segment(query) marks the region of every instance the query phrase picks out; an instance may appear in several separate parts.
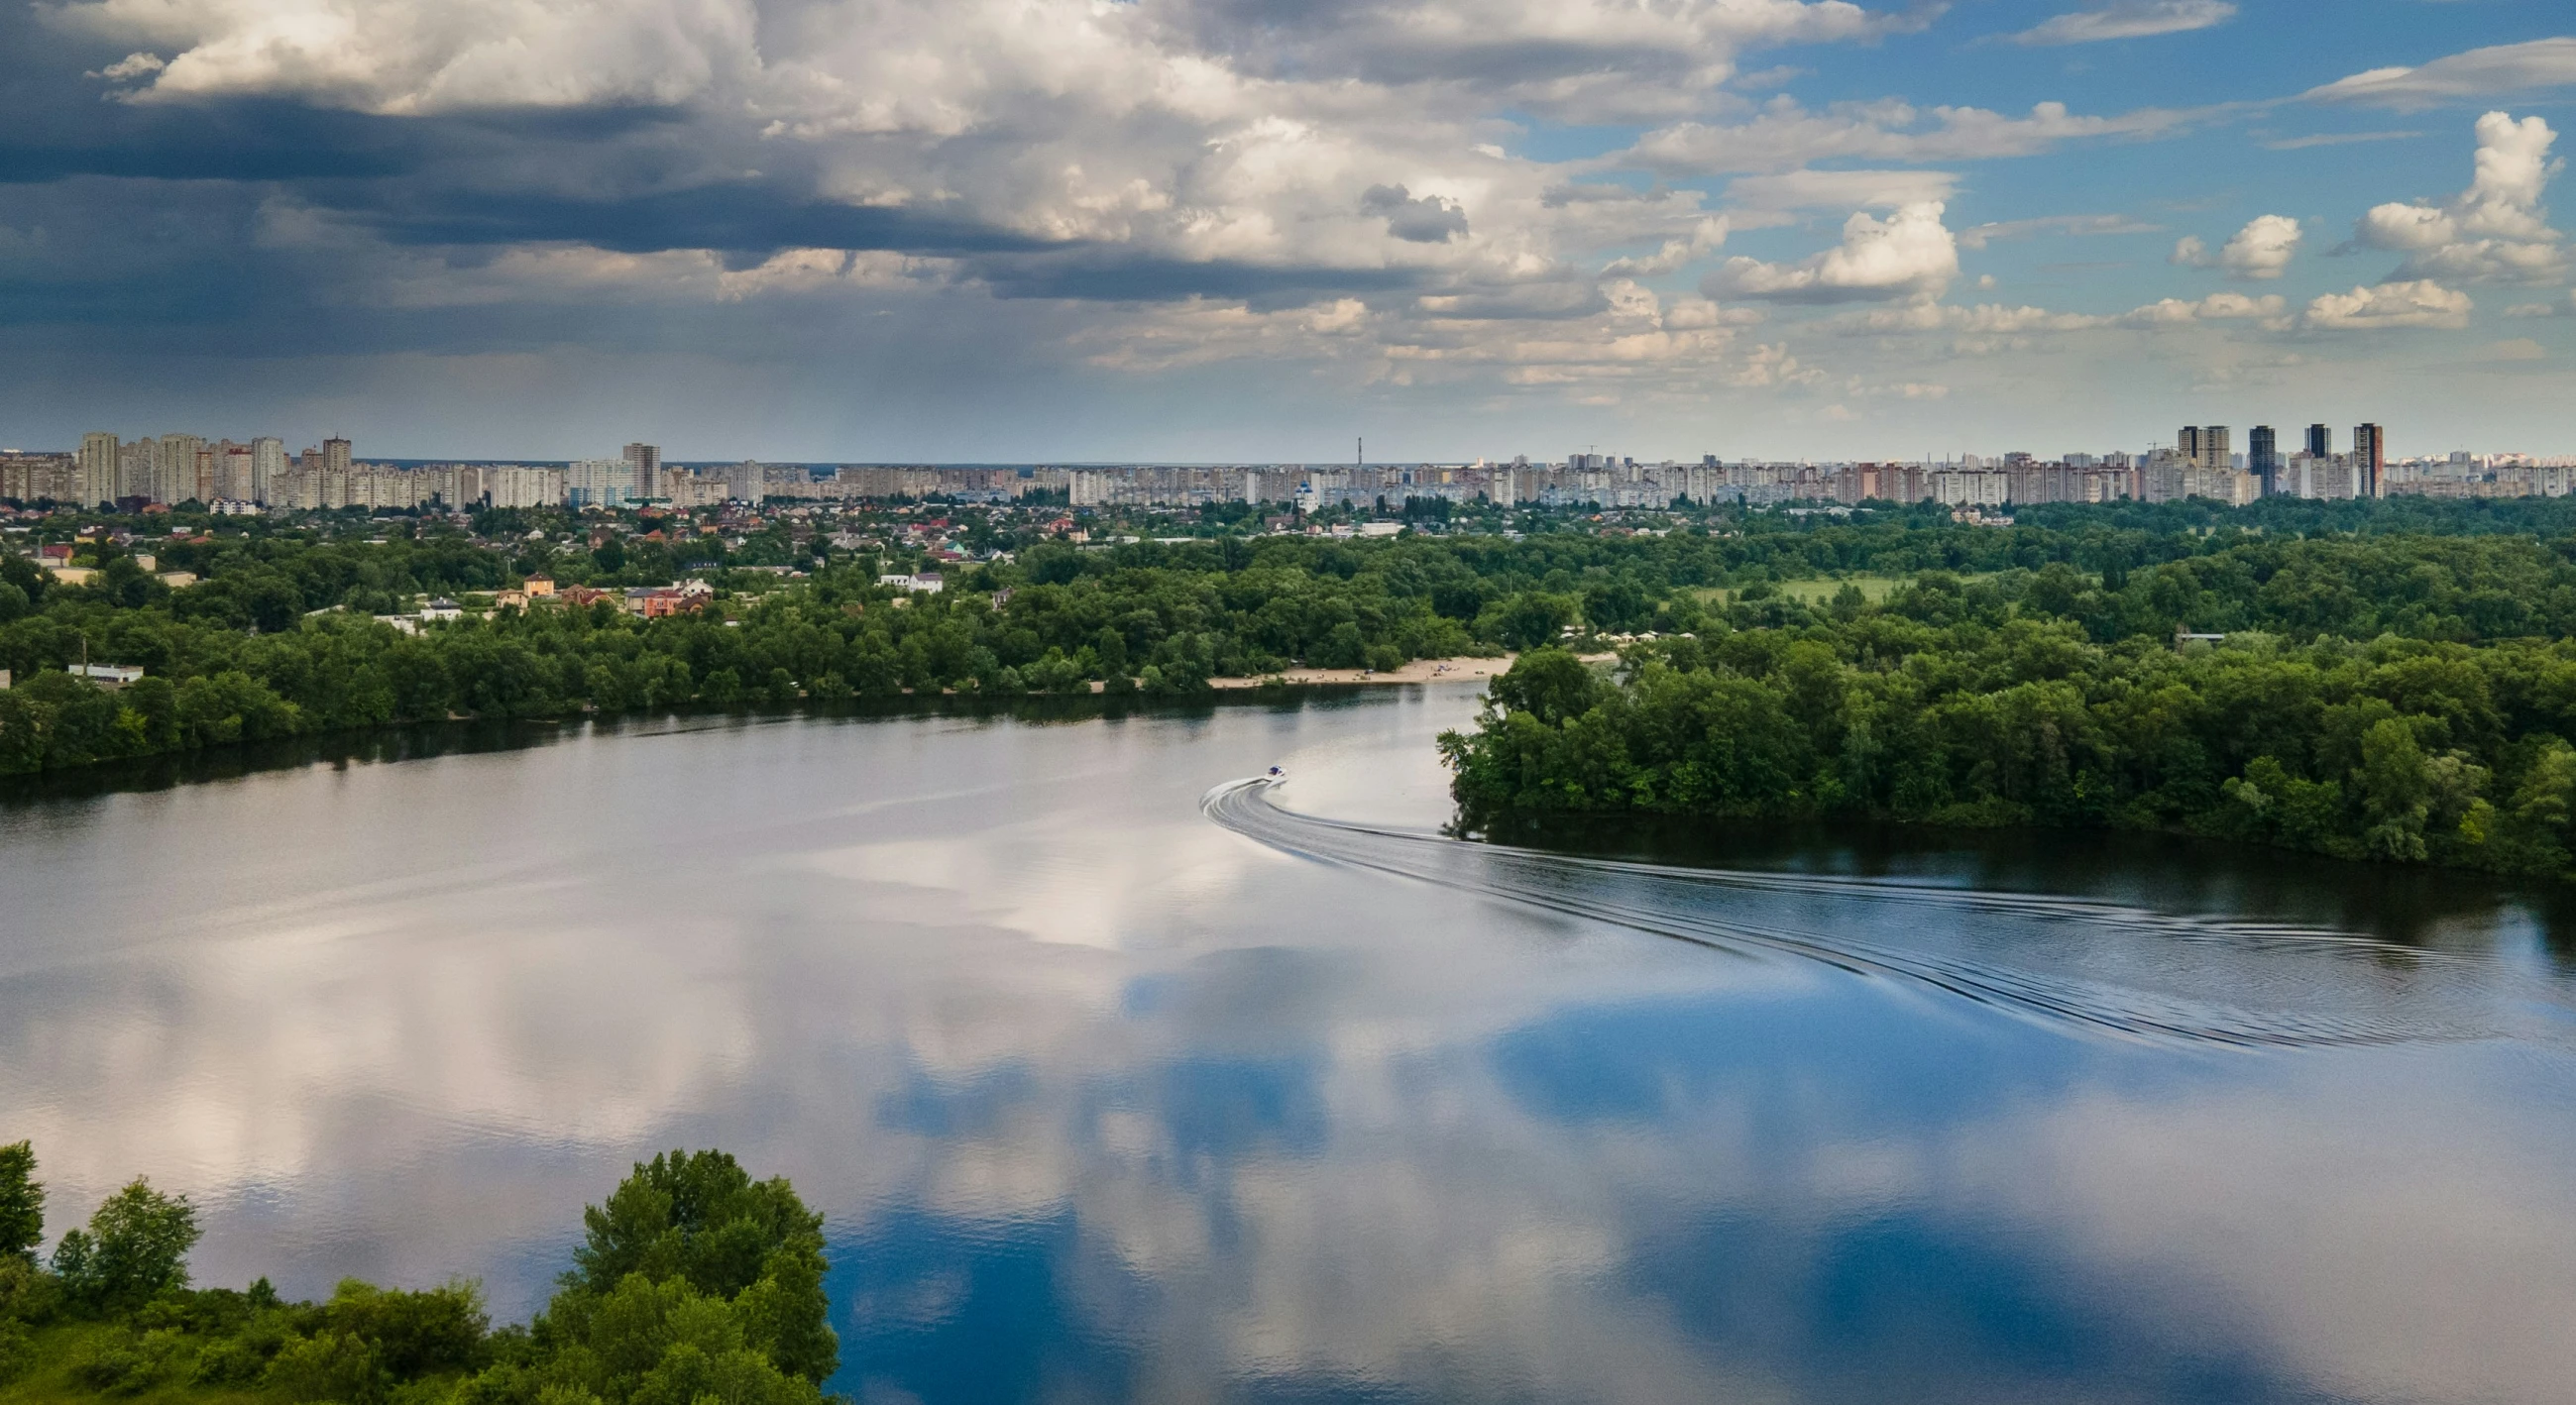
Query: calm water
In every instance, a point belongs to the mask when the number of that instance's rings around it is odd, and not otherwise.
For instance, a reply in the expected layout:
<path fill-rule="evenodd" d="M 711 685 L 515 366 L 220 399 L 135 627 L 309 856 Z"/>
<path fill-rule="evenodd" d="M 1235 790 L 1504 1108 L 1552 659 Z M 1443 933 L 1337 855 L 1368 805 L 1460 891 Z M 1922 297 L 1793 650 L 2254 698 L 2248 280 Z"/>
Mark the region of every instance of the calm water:
<path fill-rule="evenodd" d="M 270 1276 L 303 1295 L 350 1274 L 412 1284 L 479 1276 L 504 1314 L 532 1309 L 572 1244 L 580 1207 L 653 1149 L 718 1144 L 794 1182 L 829 1218 L 845 1393 L 874 1401 L 2568 1401 L 2576 1363 L 2576 1006 L 2558 898 L 2128 841 L 1926 846 L 1855 835 L 1557 834 L 1581 856 L 1452 841 L 1430 737 L 1472 712 L 1472 692 L 1449 688 L 1294 708 L 1090 721 L 707 721 L 567 734 L 531 749 L 272 771 L 174 789 L 0 804 L 0 1140 L 36 1139 L 61 1225 L 138 1171 L 209 1208 L 200 1281 Z M 1285 789 L 1226 787 L 1280 762 Z"/>

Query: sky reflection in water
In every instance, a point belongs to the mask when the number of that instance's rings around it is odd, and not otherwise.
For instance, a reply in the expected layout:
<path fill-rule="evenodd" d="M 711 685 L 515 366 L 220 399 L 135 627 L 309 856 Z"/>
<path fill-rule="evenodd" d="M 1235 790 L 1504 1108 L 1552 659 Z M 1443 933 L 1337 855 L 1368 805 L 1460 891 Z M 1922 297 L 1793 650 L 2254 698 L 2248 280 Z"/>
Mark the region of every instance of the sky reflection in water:
<path fill-rule="evenodd" d="M 2384 958 L 2311 981 L 2298 956 L 2070 940 L 2049 922 L 1822 894 L 1723 893 L 1587 871 L 1576 890 L 1713 920 L 1773 923 L 2121 992 L 2227 979 L 2183 994 L 2387 1038 L 2268 1050 L 2121 1032 L 1758 946 L 1697 946 L 1478 893 L 1491 853 L 1450 856 L 1450 885 L 1284 854 L 1200 814 L 1209 788 L 1284 761 L 1295 811 L 1421 829 L 1446 818 L 1430 737 L 1473 711 L 1470 691 L 1433 690 L 1297 708 L 1045 725 L 957 720 L 696 722 L 572 736 L 525 751 L 271 772 L 208 785 L 0 807 L 0 1134 L 36 1138 L 63 1223 L 136 1171 L 211 1207 L 199 1277 L 321 1293 L 343 1273 L 414 1283 L 473 1274 L 513 1316 L 540 1302 L 587 1201 L 654 1148 L 716 1143 L 788 1176 L 830 1217 L 843 1390 L 864 1400 L 2559 1400 L 2576 1359 L 2576 1072 L 2550 918 L 2518 900 L 2442 899 L 2408 934 L 2464 960 L 2425 972 Z M 1992 855 L 1837 856 L 1811 845 L 1767 858 L 2206 911 L 2214 880 L 2161 884 L 2169 854 L 2000 867 Z M 2224 890 L 2264 922 L 2350 922 L 2350 908 L 2251 881 Z"/>

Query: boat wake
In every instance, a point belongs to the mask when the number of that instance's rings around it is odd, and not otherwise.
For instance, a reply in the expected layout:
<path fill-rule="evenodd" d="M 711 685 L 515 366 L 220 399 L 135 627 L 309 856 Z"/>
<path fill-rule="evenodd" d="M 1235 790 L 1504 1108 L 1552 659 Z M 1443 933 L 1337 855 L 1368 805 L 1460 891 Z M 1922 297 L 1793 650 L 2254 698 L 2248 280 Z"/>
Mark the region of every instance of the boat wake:
<path fill-rule="evenodd" d="M 1202 808 L 1218 825 L 1280 850 L 1734 952 L 1798 957 L 1868 975 L 1898 978 L 2026 1015 L 2131 1036 L 2260 1048 L 2512 1038 L 2576 1044 L 2576 1000 L 2566 986 L 2481 955 L 2419 950 L 2328 928 L 2190 917 L 2064 897 L 1964 889 L 1890 879 L 1679 867 L 1579 857 L 1322 818 L 1279 808 L 1268 777 L 1222 784 L 1203 797 Z"/>

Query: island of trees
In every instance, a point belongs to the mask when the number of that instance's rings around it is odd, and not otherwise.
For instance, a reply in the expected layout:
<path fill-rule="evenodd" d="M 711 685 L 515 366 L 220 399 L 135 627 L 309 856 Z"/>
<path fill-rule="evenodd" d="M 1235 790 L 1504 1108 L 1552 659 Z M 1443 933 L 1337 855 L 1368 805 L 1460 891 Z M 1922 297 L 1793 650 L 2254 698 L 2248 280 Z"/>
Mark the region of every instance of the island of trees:
<path fill-rule="evenodd" d="M 106 1398 L 230 1405 L 322 1401 L 366 1405 L 823 1405 L 821 1383 L 837 1369 L 838 1343 L 827 1323 L 821 1223 L 782 1178 L 756 1182 L 729 1156 L 716 1150 L 655 1156 L 584 1214 L 585 1238 L 548 1305 L 528 1325 L 494 1328 L 474 1284 L 405 1291 L 345 1280 L 325 1302 L 287 1302 L 263 1278 L 244 1290 L 192 1287 L 185 1258 L 199 1235 L 193 1206 L 138 1179 L 106 1200 L 83 1227 L 64 1232 L 49 1260 L 42 1259 L 44 1193 L 29 1143 L 0 1147 L 0 1403 Z"/>
<path fill-rule="evenodd" d="M 1524 654 L 1494 683 L 1476 727 L 1441 738 L 1465 826 L 1490 828 L 1515 816 L 1634 812 L 1741 819 L 1856 818 L 1974 827 L 2033 826 L 2175 831 L 2360 859 L 2437 863 L 2576 878 L 2576 649 L 2553 616 L 2568 589 L 2562 546 L 2400 538 L 2346 542 L 2254 542 L 2106 581 L 2061 565 L 1979 581 L 1926 572 L 1876 604 L 1847 587 L 1821 609 L 1772 610 L 1755 600 L 1728 612 L 1734 624 L 1628 645 L 1608 674 L 1553 646 Z"/>

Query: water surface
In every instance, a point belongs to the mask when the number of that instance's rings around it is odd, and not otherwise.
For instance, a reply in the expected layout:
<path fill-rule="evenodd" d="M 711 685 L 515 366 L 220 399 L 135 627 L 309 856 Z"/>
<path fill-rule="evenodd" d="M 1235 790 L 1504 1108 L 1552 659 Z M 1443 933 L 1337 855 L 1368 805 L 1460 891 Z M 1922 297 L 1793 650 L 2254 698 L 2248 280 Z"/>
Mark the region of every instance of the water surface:
<path fill-rule="evenodd" d="M 1472 714 L 1472 690 L 1434 687 L 1296 706 L 1115 719 L 714 719 L 560 733 L 530 748 L 262 771 L 198 785 L 0 804 L 0 1139 L 36 1138 L 60 1225 L 138 1171 L 208 1207 L 201 1282 L 482 1279 L 504 1315 L 532 1310 L 572 1244 L 580 1207 L 653 1149 L 716 1144 L 791 1178 L 828 1218 L 844 1392 L 864 1400 L 2563 1401 L 2576 1359 L 2576 1028 L 2557 898 L 2469 881 L 2127 841 L 1584 831 L 1472 846 L 1452 840 L 1430 738 Z M 1228 788 L 1279 762 L 1284 790 Z"/>

